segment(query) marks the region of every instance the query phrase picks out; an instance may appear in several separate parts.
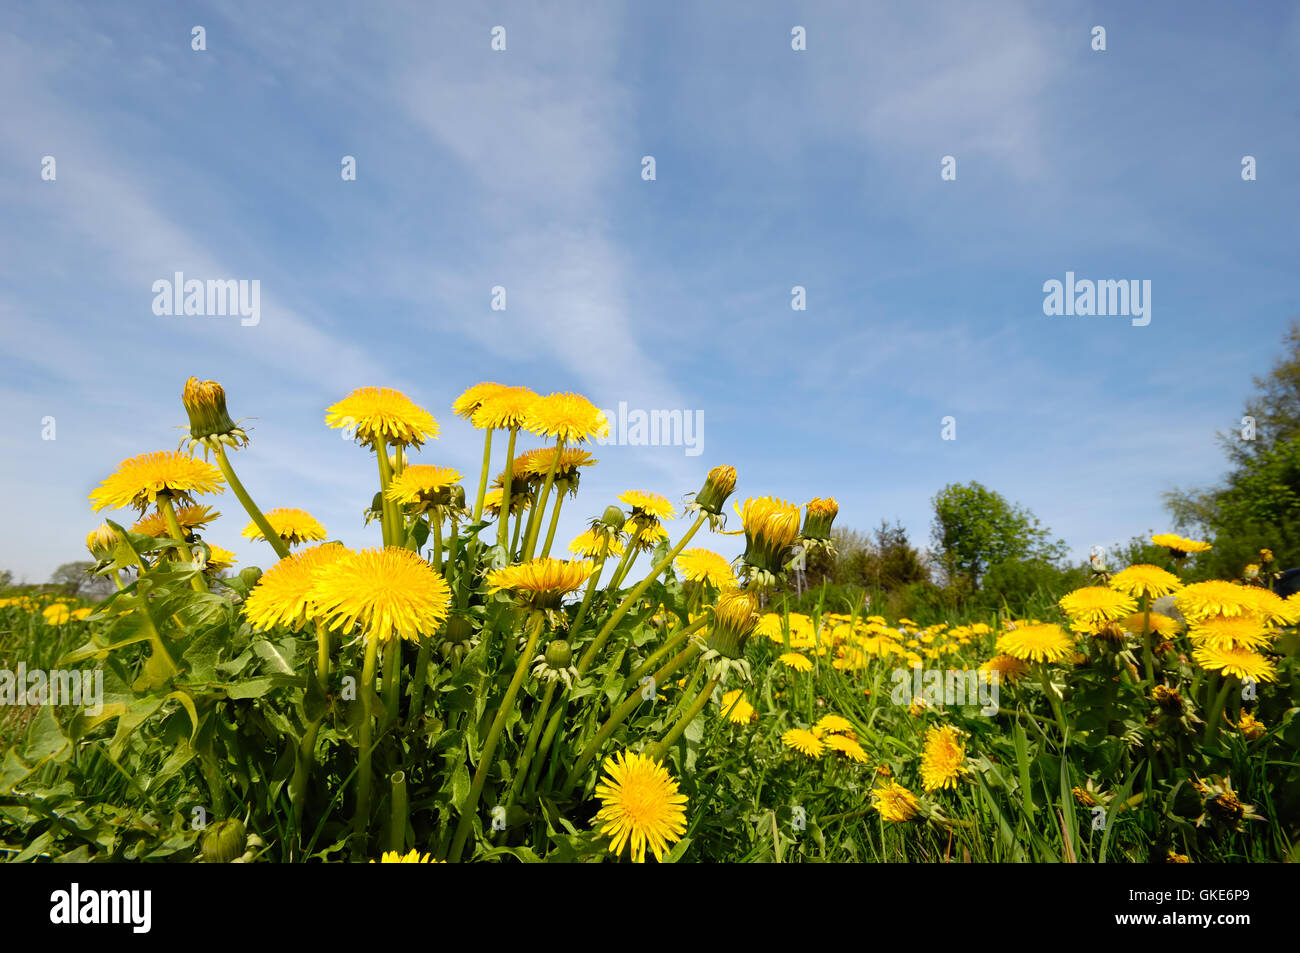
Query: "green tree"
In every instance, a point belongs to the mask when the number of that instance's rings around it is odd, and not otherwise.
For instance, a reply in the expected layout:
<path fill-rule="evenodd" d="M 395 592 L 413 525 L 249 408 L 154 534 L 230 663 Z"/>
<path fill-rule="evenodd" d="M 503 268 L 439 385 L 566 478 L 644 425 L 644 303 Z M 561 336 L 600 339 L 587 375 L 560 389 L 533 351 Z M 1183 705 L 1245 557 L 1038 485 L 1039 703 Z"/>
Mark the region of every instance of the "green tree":
<path fill-rule="evenodd" d="M 949 584 L 957 589 L 974 590 L 989 567 L 1013 560 L 1033 559 L 1053 563 L 1064 557 L 1065 542 L 1050 539 L 1050 533 L 1030 511 L 1007 500 L 1000 494 L 975 481 L 964 484 L 948 484 L 933 498 L 932 548 Z"/>

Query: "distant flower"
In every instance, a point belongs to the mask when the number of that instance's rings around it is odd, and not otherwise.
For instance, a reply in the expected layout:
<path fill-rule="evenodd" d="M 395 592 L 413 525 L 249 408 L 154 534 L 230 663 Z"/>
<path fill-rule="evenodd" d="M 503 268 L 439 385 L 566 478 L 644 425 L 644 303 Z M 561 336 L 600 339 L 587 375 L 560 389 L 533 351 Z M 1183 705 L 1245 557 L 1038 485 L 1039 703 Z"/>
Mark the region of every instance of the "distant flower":
<path fill-rule="evenodd" d="M 327 535 L 325 527 L 307 511 L 295 508 L 278 508 L 267 511 L 264 515 L 277 535 L 286 545 L 295 546 L 305 542 L 316 542 L 323 541 Z M 255 522 L 250 522 L 243 530 L 241 535 L 250 540 L 264 540 L 265 536 Z"/>
<path fill-rule="evenodd" d="M 782 654 L 778 657 L 778 661 L 784 665 L 796 671 L 805 673 L 813 670 L 813 663 L 805 656 L 797 652 L 788 652 Z"/>
<path fill-rule="evenodd" d="M 1136 598 L 1146 597 L 1152 599 L 1159 598 L 1174 592 L 1181 588 L 1182 584 L 1175 575 L 1155 566 L 1144 564 L 1130 566 L 1111 577 L 1109 585 L 1113 588 Z"/>

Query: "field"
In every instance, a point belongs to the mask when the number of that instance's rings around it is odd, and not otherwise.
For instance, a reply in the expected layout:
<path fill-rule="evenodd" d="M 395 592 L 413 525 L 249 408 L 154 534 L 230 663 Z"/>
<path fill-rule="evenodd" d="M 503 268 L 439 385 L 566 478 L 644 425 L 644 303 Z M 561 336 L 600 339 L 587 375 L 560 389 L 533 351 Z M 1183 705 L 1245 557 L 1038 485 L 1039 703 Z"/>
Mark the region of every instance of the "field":
<path fill-rule="evenodd" d="M 370 513 L 384 544 L 354 551 L 331 541 L 303 510 L 260 511 L 234 471 L 236 452 L 257 452 L 227 413 L 220 385 L 190 379 L 182 397 L 190 422 L 188 449 L 128 459 L 91 494 L 94 509 L 128 512 L 91 532 L 86 545 L 118 591 L 96 606 L 29 592 L 1 599 L 0 846 L 8 860 L 271 862 L 414 860 L 451 861 L 915 862 L 1296 861 L 1300 818 L 1298 598 L 1279 598 L 1255 574 L 1186 584 L 1180 575 L 1208 545 L 1170 535 L 1154 538 L 1168 555 L 1161 566 L 1097 567 L 1090 586 L 1044 597 L 1030 617 L 885 618 L 868 605 L 818 603 L 808 613 L 789 612 L 777 594 L 797 551 L 828 547 L 838 507 L 830 497 L 802 505 L 737 491 L 747 479 L 721 464 L 681 501 L 638 489 L 597 501 L 578 493 L 583 470 L 596 462 L 582 446 L 607 423 L 585 398 L 484 384 L 469 388 L 451 410 L 484 435 L 483 471 L 471 477 L 414 458 L 439 429 L 433 415 L 397 391 L 362 387 L 327 410 L 325 424 L 356 435 L 358 463 L 378 475 Z M 205 541 L 213 495 L 227 488 L 249 515 L 245 534 L 266 541 L 266 570 L 230 571 L 229 554 Z M 571 542 L 555 539 L 560 507 L 581 507 L 592 528 Z M 744 534 L 745 554 L 731 563 L 708 548 L 710 534 Z M 671 540 L 660 522 L 682 508 L 688 530 Z M 79 706 L 50 697 L 55 685 L 84 687 Z M 42 673 L 39 693 L 13 673 Z"/>

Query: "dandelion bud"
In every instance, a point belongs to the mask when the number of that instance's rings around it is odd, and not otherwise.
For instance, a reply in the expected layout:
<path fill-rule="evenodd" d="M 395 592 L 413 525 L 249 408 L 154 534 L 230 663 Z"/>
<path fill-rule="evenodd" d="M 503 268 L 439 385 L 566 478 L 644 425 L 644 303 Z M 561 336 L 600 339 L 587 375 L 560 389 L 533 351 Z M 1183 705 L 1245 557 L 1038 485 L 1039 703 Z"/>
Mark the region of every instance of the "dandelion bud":
<path fill-rule="evenodd" d="M 779 574 L 790 557 L 793 547 L 799 536 L 799 508 L 785 501 L 772 497 L 747 499 L 741 512 L 746 540 L 746 550 L 743 557 L 745 563 L 760 572 L 773 575 Z"/>
<path fill-rule="evenodd" d="M 445 630 L 444 641 L 454 645 L 468 641 L 473 636 L 473 626 L 469 619 L 464 616 L 458 615 L 449 619 Z"/>
<path fill-rule="evenodd" d="M 556 640 L 549 643 L 544 656 L 546 665 L 553 669 L 560 669 L 567 668 L 571 662 L 572 652 L 569 643 L 564 640 Z"/>
<path fill-rule="evenodd" d="M 98 560 L 111 558 L 121 540 L 120 535 L 106 523 L 102 523 L 99 527 L 88 535 L 86 539 L 86 545 L 91 554 Z"/>
<path fill-rule="evenodd" d="M 230 818 L 215 823 L 207 828 L 201 839 L 201 848 L 203 860 L 208 863 L 230 863 L 244 853 L 247 840 L 245 827 L 242 821 L 237 818 Z"/>
<path fill-rule="evenodd" d="M 815 498 L 805 505 L 805 518 L 801 535 L 806 539 L 811 540 L 824 541 L 830 538 L 831 526 L 839 511 L 838 503 L 832 498 L 823 499 Z"/>
<path fill-rule="evenodd" d="M 609 528 L 615 532 L 621 531 L 626 521 L 626 515 L 618 506 L 611 505 L 607 507 L 599 521 L 602 525 Z"/>
<path fill-rule="evenodd" d="M 716 516 L 721 515 L 723 505 L 736 487 L 737 471 L 733 466 L 719 465 L 711 469 L 707 475 L 704 485 L 695 498 L 695 503 L 701 510 Z"/>
<path fill-rule="evenodd" d="M 740 659 L 743 655 L 746 642 L 758 624 L 757 598 L 747 590 L 734 589 L 722 593 L 715 605 L 713 623 L 707 648 L 729 659 Z"/>
<path fill-rule="evenodd" d="M 195 377 L 190 377 L 185 384 L 182 395 L 182 401 L 189 417 L 189 440 L 191 444 L 200 444 L 209 449 L 221 443 L 236 447 L 247 443 L 247 435 L 229 416 L 226 406 L 226 395 L 221 385 L 215 381 L 200 381 Z"/>

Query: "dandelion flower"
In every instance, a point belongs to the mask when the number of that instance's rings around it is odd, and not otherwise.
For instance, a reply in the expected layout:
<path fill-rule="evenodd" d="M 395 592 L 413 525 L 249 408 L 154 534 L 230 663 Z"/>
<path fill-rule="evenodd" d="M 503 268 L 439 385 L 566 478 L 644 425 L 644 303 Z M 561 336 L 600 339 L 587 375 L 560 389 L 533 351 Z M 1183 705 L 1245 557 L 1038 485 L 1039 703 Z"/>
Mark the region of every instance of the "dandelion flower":
<path fill-rule="evenodd" d="M 565 561 L 547 557 L 492 571 L 486 575 L 490 593 L 510 589 L 521 603 L 537 609 L 556 609 L 565 595 L 576 590 L 586 583 L 592 572 L 593 564 L 587 560 Z"/>
<path fill-rule="evenodd" d="M 522 428 L 530 410 L 541 397 L 527 387 L 503 387 L 485 397 L 470 418 L 473 426 L 479 429 L 517 429 Z"/>
<path fill-rule="evenodd" d="M 1272 634 L 1258 617 L 1251 615 L 1215 616 L 1203 619 L 1189 629 L 1189 637 L 1193 643 L 1223 649 L 1238 647 L 1256 650 L 1268 646 L 1272 641 Z"/>
<path fill-rule="evenodd" d="M 366 639 L 384 642 L 396 637 L 414 640 L 433 635 L 447 618 L 450 605 L 450 591 L 445 579 L 413 551 L 389 546 L 348 553 L 317 570 L 309 596 L 330 629 L 348 629 L 359 623 Z"/>
<path fill-rule="evenodd" d="M 1152 612 L 1148 614 L 1139 611 L 1118 622 L 1121 630 L 1136 635 L 1141 635 L 1145 626 L 1149 625 L 1150 632 L 1157 634 L 1164 638 L 1171 638 L 1179 633 L 1182 624 L 1177 620 L 1161 613 Z"/>
<path fill-rule="evenodd" d="M 728 561 L 719 554 L 703 548 L 691 548 L 683 551 L 678 557 L 675 564 L 678 573 L 688 582 L 705 582 L 717 588 L 727 588 L 736 586 L 735 576 Z"/>
<path fill-rule="evenodd" d="M 92 510 L 133 507 L 141 514 L 162 496 L 187 504 L 193 503 L 192 494 L 224 492 L 224 477 L 216 466 L 176 451 L 161 451 L 139 455 L 123 461 L 91 494 Z"/>
<path fill-rule="evenodd" d="M 721 701 L 721 710 L 730 722 L 737 724 L 744 724 L 757 719 L 757 714 L 754 708 L 744 697 L 744 689 L 735 689 L 723 694 Z"/>
<path fill-rule="evenodd" d="M 475 414 L 486 400 L 508 389 L 506 386 L 493 382 L 483 382 L 471 386 L 465 391 L 453 402 L 452 409 L 455 415 L 471 421 Z"/>
<path fill-rule="evenodd" d="M 1250 741 L 1258 740 L 1267 730 L 1266 726 L 1249 712 L 1242 711 L 1237 726 L 1238 730 L 1245 740 Z"/>
<path fill-rule="evenodd" d="M 1130 566 L 1111 577 L 1109 585 L 1113 588 L 1136 598 L 1159 598 L 1172 593 L 1181 588 L 1182 584 L 1175 575 L 1155 566 L 1144 564 Z"/>
<path fill-rule="evenodd" d="M 347 397 L 328 408 L 325 420 L 328 426 L 335 429 L 353 429 L 358 441 L 374 448 L 380 440 L 401 447 L 412 445 L 418 447 L 426 440 L 439 437 L 439 426 L 434 417 L 400 391 L 384 387 L 362 387 L 354 390 Z"/>
<path fill-rule="evenodd" d="M 823 743 L 828 749 L 837 751 L 844 755 L 851 760 L 860 763 L 865 763 L 869 760 L 867 754 L 857 741 L 840 734 L 831 734 L 821 739 Z"/>
<path fill-rule="evenodd" d="M 621 540 L 615 535 L 607 534 L 595 528 L 591 528 L 581 533 L 569 543 L 568 550 L 576 555 L 588 558 L 596 558 L 601 556 L 602 552 L 607 556 L 621 556 L 624 551 L 624 546 Z"/>
<path fill-rule="evenodd" d="M 824 753 L 825 745 L 819 737 L 808 729 L 790 729 L 783 734 L 781 740 L 784 745 L 810 758 L 818 758 Z"/>
<path fill-rule="evenodd" d="M 401 505 L 409 505 L 422 512 L 429 507 L 448 504 L 451 498 L 451 488 L 460 483 L 462 477 L 459 471 L 451 467 L 420 464 L 406 467 L 400 474 L 394 475 L 386 492 L 386 498 Z"/>
<path fill-rule="evenodd" d="M 999 654 L 981 665 L 979 670 L 997 675 L 1000 682 L 1011 683 L 1029 673 L 1029 667 L 1023 661 L 1010 654 Z"/>
<path fill-rule="evenodd" d="M 182 529 L 187 532 L 203 529 L 208 523 L 220 517 L 220 513 L 201 505 L 186 505 L 174 508 L 177 520 Z M 156 510 L 138 520 L 131 528 L 131 531 L 155 537 L 169 536 L 170 532 L 166 522 L 165 514 Z"/>
<path fill-rule="evenodd" d="M 906 822 L 915 818 L 919 812 L 919 802 L 915 795 L 905 787 L 891 780 L 890 782 L 873 790 L 873 805 L 884 820 L 891 822 Z"/>
<path fill-rule="evenodd" d="M 626 491 L 617 498 L 632 509 L 633 518 L 642 517 L 649 517 L 655 520 L 672 519 L 677 515 L 673 504 L 665 497 L 657 494 L 640 491 Z"/>
<path fill-rule="evenodd" d="M 233 552 L 218 545 L 208 544 L 208 556 L 205 569 L 212 572 L 219 572 L 230 568 L 238 561 Z"/>
<path fill-rule="evenodd" d="M 782 654 L 778 657 L 778 661 L 793 670 L 804 673 L 812 671 L 813 667 L 813 663 L 805 656 L 797 652 L 787 652 Z"/>
<path fill-rule="evenodd" d="M 761 573 L 774 575 L 782 572 L 795 543 L 799 539 L 800 517 L 799 508 L 782 499 L 770 497 L 748 498 L 742 506 L 736 507 L 741 517 L 746 543 L 743 561 Z"/>
<path fill-rule="evenodd" d="M 591 438 L 609 436 L 609 424 L 605 414 L 585 397 L 572 393 L 554 393 L 534 400 L 525 415 L 523 425 L 530 433 L 568 443 L 583 442 Z"/>
<path fill-rule="evenodd" d="M 1191 625 L 1202 619 L 1215 615 L 1236 616 L 1254 611 L 1256 602 L 1248 587 L 1221 580 L 1211 580 L 1185 586 L 1175 597 L 1175 603 Z"/>
<path fill-rule="evenodd" d="M 1058 625 L 1048 624 L 1025 625 L 1005 632 L 997 639 L 997 651 L 1014 656 L 1021 661 L 1044 662 L 1057 662 L 1067 657 L 1073 649 L 1073 642 L 1067 633 Z"/>
<path fill-rule="evenodd" d="M 853 730 L 853 724 L 841 716 L 833 714 L 827 714 L 820 719 L 816 724 L 816 728 L 824 732 L 832 734 L 838 734 L 851 733 Z"/>
<path fill-rule="evenodd" d="M 1197 665 L 1208 671 L 1218 671 L 1221 675 L 1237 677 L 1244 680 L 1249 679 L 1259 682 L 1271 682 L 1276 680 L 1276 669 L 1264 656 L 1245 647 L 1224 648 L 1208 643 L 1194 647 L 1193 658 Z"/>
<path fill-rule="evenodd" d="M 1076 624 L 1093 629 L 1126 616 L 1137 610 L 1137 605 L 1133 598 L 1125 594 L 1106 587 L 1092 586 L 1078 589 L 1067 594 L 1058 601 L 1063 610 Z"/>
<path fill-rule="evenodd" d="M 294 508 L 276 508 L 264 514 L 271 527 L 286 545 L 295 546 L 305 542 L 318 542 L 324 540 L 327 534 L 324 526 L 305 510 Z M 244 538 L 255 541 L 265 539 L 264 535 L 255 522 L 250 522 L 243 530 L 241 534 Z"/>
<path fill-rule="evenodd" d="M 402 854 L 397 851 L 387 851 L 382 853 L 380 863 L 442 863 L 446 861 L 434 860 L 429 853 L 421 853 L 413 848 L 409 853 Z M 369 863 L 375 863 L 372 859 Z"/>
<path fill-rule="evenodd" d="M 830 539 L 831 526 L 839 511 L 838 502 L 832 498 L 814 498 L 805 505 L 805 519 L 801 535 L 808 540 L 825 541 Z"/>
<path fill-rule="evenodd" d="M 679 792 L 678 783 L 660 763 L 647 755 L 618 753 L 604 762 L 605 777 L 594 792 L 603 804 L 595 819 L 601 824 L 600 833 L 611 838 L 610 851 L 619 856 L 627 845 L 633 862 L 644 862 L 647 845 L 660 862 L 667 847 L 681 839 L 686 830 L 685 807 L 688 798 Z"/>
<path fill-rule="evenodd" d="M 328 543 L 306 549 L 282 559 L 261 576 L 244 603 L 244 615 L 254 628 L 264 631 L 281 624 L 294 630 L 300 628 L 312 617 L 313 604 L 311 592 L 317 570 L 349 553 L 346 547 L 338 543 Z"/>
<path fill-rule="evenodd" d="M 926 733 L 920 771 L 924 789 L 929 792 L 946 788 L 956 788 L 958 780 L 965 770 L 965 749 L 954 726 L 946 725 L 939 727 L 931 727 Z"/>
<path fill-rule="evenodd" d="M 1187 539 L 1176 534 L 1165 533 L 1152 536 L 1151 541 L 1156 545 L 1162 546 L 1170 550 L 1172 556 L 1177 559 L 1181 559 L 1190 554 L 1196 554 L 1210 550 L 1213 546 L 1206 542 Z"/>
<path fill-rule="evenodd" d="M 44 620 L 48 625 L 55 626 L 59 626 L 68 622 L 71 616 L 71 611 L 68 606 L 62 603 L 54 603 L 44 609 L 42 613 Z"/>

